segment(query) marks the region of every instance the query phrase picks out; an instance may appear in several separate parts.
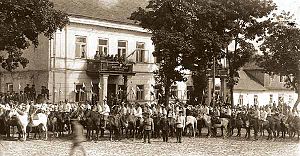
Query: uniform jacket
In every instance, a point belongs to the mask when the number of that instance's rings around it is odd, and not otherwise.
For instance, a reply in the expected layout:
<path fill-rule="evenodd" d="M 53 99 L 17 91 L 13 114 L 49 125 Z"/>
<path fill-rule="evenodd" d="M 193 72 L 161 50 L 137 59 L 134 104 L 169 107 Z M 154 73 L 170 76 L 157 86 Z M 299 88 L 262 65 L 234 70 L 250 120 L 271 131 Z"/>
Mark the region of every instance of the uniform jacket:
<path fill-rule="evenodd" d="M 167 118 L 161 118 L 160 125 L 162 129 L 162 130 L 167 131 L 169 130 L 169 126 L 170 126 L 169 122 Z"/>
<path fill-rule="evenodd" d="M 145 118 L 144 123 L 144 130 L 154 130 L 154 123 L 152 118 Z"/>

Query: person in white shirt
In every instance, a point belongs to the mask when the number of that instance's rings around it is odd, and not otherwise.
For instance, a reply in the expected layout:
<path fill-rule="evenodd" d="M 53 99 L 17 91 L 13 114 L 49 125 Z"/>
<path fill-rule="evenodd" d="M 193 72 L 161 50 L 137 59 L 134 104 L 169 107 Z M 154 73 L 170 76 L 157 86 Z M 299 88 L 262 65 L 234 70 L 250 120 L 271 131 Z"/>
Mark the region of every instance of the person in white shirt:
<path fill-rule="evenodd" d="M 87 110 L 91 110 L 91 104 L 90 106 L 89 102 L 87 102 L 85 108 Z"/>
<path fill-rule="evenodd" d="M 106 127 L 106 126 L 110 112 L 110 107 L 108 105 L 106 100 L 104 101 L 103 112 L 100 114 L 103 114 L 104 122 L 104 127 Z"/>
<path fill-rule="evenodd" d="M 179 114 L 176 118 L 176 129 L 177 143 L 181 143 L 182 141 L 182 133 L 184 130 L 186 122 L 185 121 L 185 117 L 183 115 L 183 111 L 179 111 Z"/>
<path fill-rule="evenodd" d="M 71 105 L 68 101 L 65 105 L 65 112 L 70 113 L 72 109 Z"/>
<path fill-rule="evenodd" d="M 136 115 L 135 116 L 139 118 L 142 118 L 144 116 L 142 115 L 143 113 L 141 106 L 137 103 Z"/>
<path fill-rule="evenodd" d="M 131 104 L 128 110 L 129 115 L 131 115 L 135 116 L 137 112 L 133 104 Z"/>
<path fill-rule="evenodd" d="M 261 119 L 261 120 L 265 122 L 266 120 L 267 122 L 267 112 L 263 107 L 260 115 Z"/>
<path fill-rule="evenodd" d="M 127 114 L 127 108 L 124 102 L 122 102 L 121 115 L 126 116 Z"/>

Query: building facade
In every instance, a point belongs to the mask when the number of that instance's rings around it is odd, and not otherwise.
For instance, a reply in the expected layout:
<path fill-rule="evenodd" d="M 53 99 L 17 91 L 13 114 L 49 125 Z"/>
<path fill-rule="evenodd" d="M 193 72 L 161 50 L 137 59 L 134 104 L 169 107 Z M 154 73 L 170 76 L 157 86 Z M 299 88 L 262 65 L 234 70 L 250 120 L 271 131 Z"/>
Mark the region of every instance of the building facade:
<path fill-rule="evenodd" d="M 240 78 L 238 84 L 234 88 L 234 103 L 237 105 L 255 105 L 255 104 L 260 106 L 272 104 L 278 105 L 284 103 L 291 106 L 295 103 L 298 97 L 294 90 L 285 87 L 285 76 L 274 75 L 270 76 L 269 74 L 264 73 L 262 69 L 252 64 L 247 64 L 243 69 L 239 71 Z"/>
<path fill-rule="evenodd" d="M 154 87 L 155 83 L 153 75 L 153 71 L 157 69 L 153 55 L 154 47 L 151 38 L 151 33 L 135 24 L 128 19 L 131 13 L 141 6 L 145 6 L 148 2 L 147 0 L 134 2 L 126 0 L 121 0 L 113 4 L 102 1 L 84 1 L 79 5 L 71 0 L 53 0 L 55 7 L 68 13 L 70 22 L 64 29 L 56 31 L 51 40 L 40 35 L 38 47 L 31 47 L 24 51 L 24 57 L 28 58 L 30 62 L 27 67 L 23 69 L 19 68 L 11 73 L 1 69 L 1 92 L 13 91 L 16 92 L 23 91 L 26 84 L 34 85 L 38 95 L 41 91 L 41 86 L 45 86 L 49 89 L 50 97 L 50 102 L 56 103 L 66 99 L 73 102 L 110 99 L 119 100 L 125 95 L 129 101 L 147 102 L 149 103 L 155 101 L 159 97 L 155 93 Z M 187 99 L 189 94 L 186 90 L 192 87 L 187 87 L 186 83 L 180 82 L 172 87 L 172 98 Z M 191 86 L 191 81 L 187 82 Z M 82 7 L 82 4 L 88 8 Z"/>

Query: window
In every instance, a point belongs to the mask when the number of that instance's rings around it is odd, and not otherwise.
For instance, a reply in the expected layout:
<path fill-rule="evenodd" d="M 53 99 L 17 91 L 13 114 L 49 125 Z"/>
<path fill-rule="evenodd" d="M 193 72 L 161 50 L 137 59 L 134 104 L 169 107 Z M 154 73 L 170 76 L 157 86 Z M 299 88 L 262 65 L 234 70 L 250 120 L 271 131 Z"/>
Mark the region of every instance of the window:
<path fill-rule="evenodd" d="M 86 37 L 76 37 L 76 42 L 75 57 L 78 58 L 86 58 L 87 45 L 86 41 Z"/>
<path fill-rule="evenodd" d="M 76 85 L 76 95 L 75 100 L 76 102 L 80 102 L 85 101 L 87 96 L 86 92 L 85 87 L 84 88 L 82 84 L 79 85 Z"/>
<path fill-rule="evenodd" d="M 270 99 L 269 104 L 272 104 L 273 100 L 273 96 L 274 95 L 270 94 Z"/>
<path fill-rule="evenodd" d="M 108 40 L 104 39 L 99 39 L 98 44 L 98 49 L 100 56 L 107 56 L 108 52 Z"/>
<path fill-rule="evenodd" d="M 136 100 L 144 100 L 144 85 L 137 85 L 136 90 Z"/>
<path fill-rule="evenodd" d="M 126 58 L 127 45 L 127 41 L 118 41 L 118 56 L 124 58 Z"/>
<path fill-rule="evenodd" d="M 186 95 L 187 95 L 187 99 L 191 99 L 191 95 L 193 90 L 193 86 L 187 86 Z"/>
<path fill-rule="evenodd" d="M 243 105 L 243 95 L 239 95 L 238 105 L 239 103 L 239 105 Z"/>
<path fill-rule="evenodd" d="M 171 97 L 172 99 L 176 99 L 178 96 L 177 86 L 171 86 Z"/>
<path fill-rule="evenodd" d="M 136 62 L 145 62 L 145 43 L 143 42 L 137 42 L 136 49 L 137 49 L 136 54 Z"/>
<path fill-rule="evenodd" d="M 13 84 L 11 83 L 7 83 L 7 91 L 11 93 L 13 92 Z"/>
<path fill-rule="evenodd" d="M 258 105 L 258 95 L 254 95 L 254 105 Z"/>

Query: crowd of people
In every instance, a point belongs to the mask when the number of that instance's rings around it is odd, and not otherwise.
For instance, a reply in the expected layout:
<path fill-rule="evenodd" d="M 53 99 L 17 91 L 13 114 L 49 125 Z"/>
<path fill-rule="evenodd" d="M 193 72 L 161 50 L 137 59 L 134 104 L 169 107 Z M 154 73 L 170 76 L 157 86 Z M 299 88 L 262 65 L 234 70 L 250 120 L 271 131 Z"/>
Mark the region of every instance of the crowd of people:
<path fill-rule="evenodd" d="M 5 110 L 17 109 L 23 112 L 29 113 L 29 108 L 34 107 L 36 111 L 31 113 L 30 116 L 38 111 L 43 113 L 50 114 L 51 112 L 72 113 L 78 110 L 98 112 L 104 116 L 105 120 L 107 120 L 108 116 L 114 113 L 113 110 L 120 114 L 121 116 L 132 115 L 139 119 L 143 119 L 144 125 L 144 143 L 147 139 L 150 144 L 151 133 L 154 129 L 153 117 L 158 116 L 162 118 L 162 122 L 169 123 L 163 119 L 172 118 L 176 121 L 176 130 L 177 142 L 182 143 L 182 134 L 185 129 L 187 116 L 191 116 L 197 114 L 213 116 L 215 119 L 224 118 L 231 119 L 241 112 L 246 113 L 246 114 L 251 112 L 257 120 L 266 121 L 268 116 L 273 114 L 277 114 L 280 116 L 288 116 L 299 117 L 299 113 L 297 109 L 292 110 L 292 108 L 285 105 L 277 105 L 256 106 L 258 105 L 250 106 L 236 106 L 232 107 L 229 105 L 219 105 L 212 106 L 205 104 L 200 104 L 195 106 L 189 105 L 179 101 L 172 102 L 166 106 L 162 104 L 151 103 L 126 102 L 122 102 L 118 105 L 118 109 L 112 109 L 116 106 L 110 106 L 106 100 L 100 103 L 93 104 L 89 101 L 78 103 L 65 100 L 64 102 L 54 103 L 45 102 L 39 103 L 35 102 L 36 94 L 34 87 L 33 84 L 30 88 L 28 84 L 23 93 L 19 94 L 12 93 L 10 94 L 1 94 L 0 109 Z M 48 94 L 47 90 L 43 85 L 42 90 L 42 96 L 46 99 L 48 98 Z M 164 126 L 162 129 L 163 141 L 168 141 L 168 137 L 167 133 L 164 133 Z M 25 100 L 19 98 L 24 95 Z"/>

